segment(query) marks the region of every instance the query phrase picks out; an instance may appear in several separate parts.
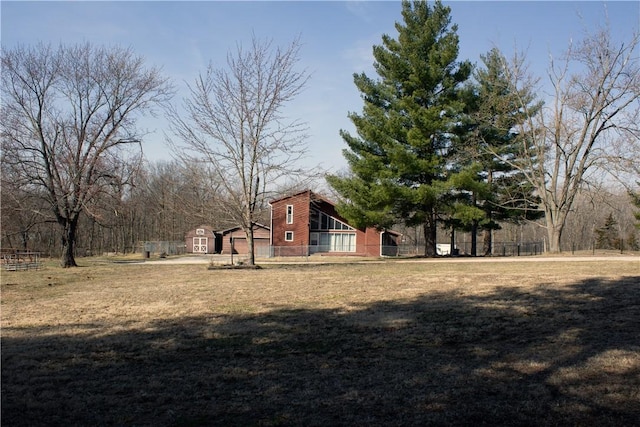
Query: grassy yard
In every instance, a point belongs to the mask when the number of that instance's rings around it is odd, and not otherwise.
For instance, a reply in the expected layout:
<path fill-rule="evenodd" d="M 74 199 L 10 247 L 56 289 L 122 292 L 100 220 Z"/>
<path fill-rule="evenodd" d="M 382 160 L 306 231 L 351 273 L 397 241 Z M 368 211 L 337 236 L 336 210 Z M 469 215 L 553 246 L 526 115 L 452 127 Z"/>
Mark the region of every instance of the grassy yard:
<path fill-rule="evenodd" d="M 65 270 L 50 266 L 42 271 L 2 272 L 2 425 L 107 425 L 166 426 L 223 425 L 357 425 L 582 425 L 613 426 L 638 425 L 640 418 L 640 263 L 635 261 L 579 262 L 400 262 L 323 265 L 269 266 L 260 270 L 207 270 L 205 265 L 96 264 L 81 259 L 88 266 Z"/>

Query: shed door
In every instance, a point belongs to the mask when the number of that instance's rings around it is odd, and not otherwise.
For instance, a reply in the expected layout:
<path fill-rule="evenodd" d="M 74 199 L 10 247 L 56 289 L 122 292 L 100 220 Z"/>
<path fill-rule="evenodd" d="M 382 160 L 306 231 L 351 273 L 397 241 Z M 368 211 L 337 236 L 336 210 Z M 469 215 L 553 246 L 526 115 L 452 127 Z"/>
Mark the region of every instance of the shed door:
<path fill-rule="evenodd" d="M 208 239 L 207 237 L 194 237 L 193 240 L 193 253 L 207 253 Z"/>

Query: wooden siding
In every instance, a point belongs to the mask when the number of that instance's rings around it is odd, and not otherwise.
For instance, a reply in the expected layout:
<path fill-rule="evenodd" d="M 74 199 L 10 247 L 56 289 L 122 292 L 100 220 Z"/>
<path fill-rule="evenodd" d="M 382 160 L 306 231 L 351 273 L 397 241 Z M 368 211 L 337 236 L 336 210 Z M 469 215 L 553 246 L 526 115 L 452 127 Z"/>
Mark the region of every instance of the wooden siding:
<path fill-rule="evenodd" d="M 239 227 L 222 232 L 222 254 L 231 254 L 231 238 L 233 238 L 234 244 L 233 243 L 234 254 L 248 254 L 248 245 L 245 233 L 241 228 Z M 269 228 L 256 226 L 254 230 L 254 245 L 256 249 L 260 247 L 269 247 L 269 242 L 270 232 Z"/>
<path fill-rule="evenodd" d="M 193 248 L 193 241 L 194 237 L 207 237 L 207 249 L 206 253 L 210 254 L 215 252 L 215 232 L 212 227 L 204 225 L 187 232 L 185 235 L 185 253 L 194 253 Z M 198 229 L 204 230 L 204 235 L 197 234 Z"/>

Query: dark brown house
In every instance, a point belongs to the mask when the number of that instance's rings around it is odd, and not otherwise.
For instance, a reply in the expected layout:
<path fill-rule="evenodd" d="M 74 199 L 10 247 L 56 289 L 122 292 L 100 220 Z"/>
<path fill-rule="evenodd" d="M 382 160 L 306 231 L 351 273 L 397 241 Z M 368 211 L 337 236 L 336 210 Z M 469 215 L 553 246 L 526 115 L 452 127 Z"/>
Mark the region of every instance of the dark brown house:
<path fill-rule="evenodd" d="M 186 233 L 185 240 L 185 253 L 202 254 L 210 254 L 215 253 L 216 235 L 212 227 L 203 225 Z"/>
<path fill-rule="evenodd" d="M 359 229 L 352 226 L 337 213 L 334 203 L 310 191 L 306 190 L 292 195 L 271 201 L 271 236 L 272 256 L 301 256 L 319 253 L 342 255 L 376 256 L 397 255 L 397 247 L 400 234 L 392 231 L 381 231 L 374 228 Z"/>
<path fill-rule="evenodd" d="M 221 239 L 220 253 L 225 254 L 231 254 L 232 246 L 234 254 L 248 254 L 248 245 L 245 233 L 241 227 L 238 226 L 219 232 Z M 254 226 L 254 243 L 255 255 L 265 257 L 269 255 L 270 235 L 270 231 L 269 227 L 256 223 Z"/>

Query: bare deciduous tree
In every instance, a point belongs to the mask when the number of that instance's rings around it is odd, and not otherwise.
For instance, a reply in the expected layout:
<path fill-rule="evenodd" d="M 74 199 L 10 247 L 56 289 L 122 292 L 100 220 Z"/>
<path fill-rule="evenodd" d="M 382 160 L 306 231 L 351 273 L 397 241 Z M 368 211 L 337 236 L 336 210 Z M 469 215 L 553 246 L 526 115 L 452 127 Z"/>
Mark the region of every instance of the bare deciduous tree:
<path fill-rule="evenodd" d="M 250 49 L 245 49 L 239 44 L 236 50 L 227 55 L 226 68 L 216 68 L 210 63 L 205 74 L 198 77 L 193 85 L 189 86 L 190 96 L 184 100 L 184 113 L 180 114 L 175 108 L 170 114 L 173 134 L 179 141 L 169 141 L 185 163 L 208 162 L 226 196 L 219 207 L 244 230 L 247 238 L 249 254 L 248 264 L 254 264 L 253 228 L 261 209 L 266 207 L 265 199 L 269 185 L 277 182 L 284 177 L 293 177 L 305 172 L 296 164 L 306 152 L 305 134 L 306 125 L 300 121 L 287 119 L 283 114 L 283 108 L 302 91 L 309 77 L 305 71 L 295 70 L 299 60 L 300 43 L 297 39 L 284 49 L 273 47 L 271 41 L 260 41 L 254 35 Z"/>
<path fill-rule="evenodd" d="M 129 49 L 98 47 L 87 43 L 73 46 L 61 45 L 57 48 L 43 44 L 30 47 L 20 46 L 2 52 L 2 90 L 3 100 L 2 147 L 7 159 L 18 169 L 21 183 L 41 187 L 59 226 L 63 249 L 61 263 L 63 267 L 76 266 L 74 248 L 80 216 L 87 206 L 112 185 L 119 185 L 128 178 L 123 172 L 131 169 L 128 165 L 139 160 L 141 154 L 135 120 L 137 114 L 152 111 L 155 104 L 167 101 L 173 93 L 171 87 L 157 68 L 145 66 L 143 59 Z"/>
<path fill-rule="evenodd" d="M 2 249 L 27 251 L 33 250 L 32 235 L 34 230 L 40 225 L 53 220 L 50 212 L 43 203 L 37 187 L 21 185 L 20 180 L 11 164 L 5 160 L 6 153 L 2 151 L 2 157 L 0 161 L 0 173 L 1 177 L 0 184 L 2 190 L 0 194 L 0 224 Z"/>
<path fill-rule="evenodd" d="M 583 184 L 595 175 L 624 168 L 633 174 L 632 166 L 640 164 L 640 159 L 628 157 L 639 154 L 640 142 L 640 67 L 637 51 L 639 39 L 635 34 L 628 43 L 614 43 L 609 29 L 605 28 L 586 36 L 584 40 L 570 47 L 560 62 L 551 61 L 548 75 L 552 90 L 545 106 L 538 114 L 529 114 L 528 119 L 516 130 L 527 139 L 522 158 L 528 161 L 522 169 L 528 181 L 536 188 L 544 211 L 550 252 L 561 252 L 561 238 L 567 217 Z M 515 58 L 510 64 L 506 64 L 512 84 L 517 88 L 535 85 L 535 81 L 527 70 L 522 56 Z M 527 105 L 523 101 L 522 108 L 527 113 Z"/>

